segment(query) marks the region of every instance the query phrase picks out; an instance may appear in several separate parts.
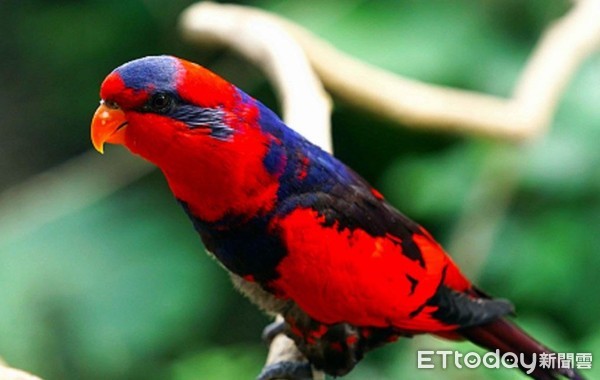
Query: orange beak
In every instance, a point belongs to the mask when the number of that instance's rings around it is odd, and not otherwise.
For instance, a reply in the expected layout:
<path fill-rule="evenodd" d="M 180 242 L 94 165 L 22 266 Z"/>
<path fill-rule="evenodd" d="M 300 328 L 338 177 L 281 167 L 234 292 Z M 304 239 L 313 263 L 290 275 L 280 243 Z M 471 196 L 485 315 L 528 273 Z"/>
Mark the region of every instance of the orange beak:
<path fill-rule="evenodd" d="M 123 111 L 119 108 L 114 108 L 108 107 L 103 101 L 94 113 L 91 128 L 91 139 L 94 147 L 98 152 L 103 153 L 104 143 L 125 144 L 125 131 L 128 122 Z"/>

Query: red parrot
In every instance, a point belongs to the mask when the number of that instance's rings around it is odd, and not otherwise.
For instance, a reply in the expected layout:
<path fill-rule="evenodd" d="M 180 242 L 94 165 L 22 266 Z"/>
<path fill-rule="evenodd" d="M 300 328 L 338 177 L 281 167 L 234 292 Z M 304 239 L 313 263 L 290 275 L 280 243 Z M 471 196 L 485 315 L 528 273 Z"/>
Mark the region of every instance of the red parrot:
<path fill-rule="evenodd" d="M 253 301 L 268 312 L 282 314 L 286 322 L 281 327 L 313 365 L 334 376 L 347 374 L 367 351 L 399 338 L 428 333 L 451 339 L 467 339 L 490 350 L 526 355 L 529 363 L 537 355 L 552 352 L 506 319 L 514 310 L 508 301 L 489 297 L 466 278 L 449 256 L 427 231 L 391 206 L 382 195 L 351 169 L 286 126 L 271 110 L 230 83 L 199 65 L 172 56 L 154 56 L 135 60 L 118 67 L 101 84 L 101 103 L 93 118 L 91 132 L 94 147 L 102 153 L 104 143 L 121 144 L 161 169 L 174 195 L 192 221 L 205 246 L 230 273 L 235 285 Z M 537 368 L 528 375 L 539 379 L 582 378 L 574 369 Z M 282 374 L 299 379 L 298 370 L 288 362 L 264 371 L 260 379 L 279 378 Z"/>

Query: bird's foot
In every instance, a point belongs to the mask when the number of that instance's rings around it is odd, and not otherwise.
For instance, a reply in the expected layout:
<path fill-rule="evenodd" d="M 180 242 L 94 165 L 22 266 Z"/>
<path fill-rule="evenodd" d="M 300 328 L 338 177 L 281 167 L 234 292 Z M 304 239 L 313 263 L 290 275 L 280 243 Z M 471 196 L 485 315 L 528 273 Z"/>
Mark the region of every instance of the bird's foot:
<path fill-rule="evenodd" d="M 284 362 L 279 362 L 266 366 L 259 375 L 256 380 L 278 380 L 282 379 L 287 380 L 313 380 L 311 363 L 303 362 L 282 361 Z"/>
<path fill-rule="evenodd" d="M 263 329 L 262 336 L 262 340 L 268 345 L 270 345 L 274 338 L 278 335 L 284 332 L 286 328 L 286 322 L 277 320 L 268 325 Z"/>

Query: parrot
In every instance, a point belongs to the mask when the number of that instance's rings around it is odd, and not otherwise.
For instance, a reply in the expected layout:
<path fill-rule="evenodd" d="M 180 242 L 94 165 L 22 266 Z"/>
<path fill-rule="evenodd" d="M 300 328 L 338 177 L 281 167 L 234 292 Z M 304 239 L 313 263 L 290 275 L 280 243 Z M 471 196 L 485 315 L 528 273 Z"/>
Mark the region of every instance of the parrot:
<path fill-rule="evenodd" d="M 191 221 L 205 248 L 229 273 L 236 288 L 267 313 L 284 317 L 266 334 L 286 333 L 309 363 L 282 362 L 265 367 L 259 379 L 287 378 L 292 379 L 310 378 L 305 367 L 312 366 L 332 376 L 343 376 L 350 372 L 367 352 L 396 340 L 426 334 L 453 340 L 468 340 L 488 350 L 525 356 L 529 361 L 554 352 L 534 339 L 512 321 L 514 307 L 509 301 L 492 297 L 471 283 L 448 254 L 427 230 L 393 207 L 384 196 L 352 169 L 290 128 L 269 108 L 226 80 L 200 65 L 174 56 L 162 55 L 139 58 L 119 66 L 107 75 L 100 87 L 100 103 L 91 122 L 91 140 L 95 149 L 102 154 L 106 143 L 123 145 L 131 152 L 154 164 L 161 170 L 172 193 Z M 583 379 L 574 368 L 537 368 L 527 371 L 520 365 L 521 371 L 537 379 Z"/>

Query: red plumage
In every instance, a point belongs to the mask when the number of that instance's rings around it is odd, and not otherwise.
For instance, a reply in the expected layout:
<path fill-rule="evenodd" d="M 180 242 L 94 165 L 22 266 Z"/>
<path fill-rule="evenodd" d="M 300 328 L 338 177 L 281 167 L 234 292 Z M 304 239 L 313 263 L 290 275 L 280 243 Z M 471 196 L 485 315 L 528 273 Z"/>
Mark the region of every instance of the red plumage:
<path fill-rule="evenodd" d="M 470 284 L 458 270 L 452 261 L 432 239 L 419 236 L 417 243 L 424 253 L 425 267 L 401 254 L 401 246 L 394 242 L 395 238 L 390 236 L 374 237 L 360 229 L 351 230 L 332 228 L 322 228 L 323 218 L 311 209 L 298 209 L 274 224 L 283 231 L 283 239 L 289 252 L 278 267 L 282 277 L 275 281 L 274 288 L 295 301 L 305 311 L 319 321 L 329 324 L 344 322 L 359 326 L 386 327 L 390 325 L 409 332 L 436 332 L 456 329 L 457 325 L 448 325 L 431 317 L 427 308 L 413 318 L 409 315 L 432 297 L 441 281 L 443 268 L 450 268 L 443 283 L 452 285 L 455 290 L 464 291 L 470 288 Z M 423 285 L 414 288 L 407 276 L 420 280 Z"/>

